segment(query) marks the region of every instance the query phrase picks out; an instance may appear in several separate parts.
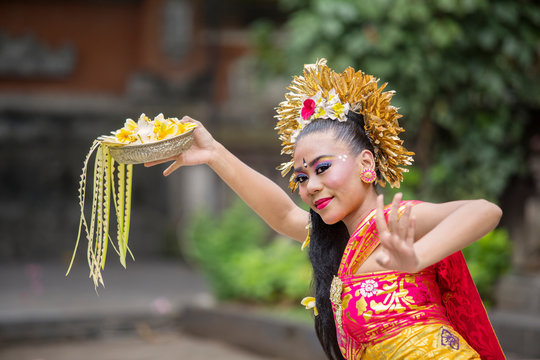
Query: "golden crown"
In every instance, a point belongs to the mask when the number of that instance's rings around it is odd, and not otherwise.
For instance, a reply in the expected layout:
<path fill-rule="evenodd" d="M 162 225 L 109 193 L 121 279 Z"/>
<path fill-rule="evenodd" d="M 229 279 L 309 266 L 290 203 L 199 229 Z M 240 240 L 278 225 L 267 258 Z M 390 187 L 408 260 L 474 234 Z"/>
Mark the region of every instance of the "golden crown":
<path fill-rule="evenodd" d="M 314 64 L 309 64 L 304 66 L 303 76 L 294 76 L 292 83 L 287 87 L 286 100 L 280 103 L 275 116 L 278 120 L 276 127 L 282 146 L 281 154 L 293 155 L 296 138 L 303 128 L 312 121 L 318 119 L 331 119 L 339 121 L 346 121 L 346 115 L 350 110 L 363 115 L 365 132 L 374 148 L 374 155 L 380 175 L 378 182 L 383 187 L 387 181 L 392 187 L 399 187 L 403 177 L 403 173 L 409 171 L 402 167 L 411 164 L 414 153 L 409 151 L 402 145 L 403 141 L 397 136 L 405 130 L 399 126 L 398 119 L 402 116 L 397 112 L 398 108 L 390 105 L 390 101 L 395 91 L 383 91 L 387 84 L 377 87 L 378 79 L 349 67 L 341 74 L 332 71 L 326 64 L 326 59 L 320 59 Z M 294 162 L 292 159 L 276 168 L 285 176 L 292 169 Z M 297 187 L 292 173 L 289 182 L 289 187 L 294 191 Z"/>

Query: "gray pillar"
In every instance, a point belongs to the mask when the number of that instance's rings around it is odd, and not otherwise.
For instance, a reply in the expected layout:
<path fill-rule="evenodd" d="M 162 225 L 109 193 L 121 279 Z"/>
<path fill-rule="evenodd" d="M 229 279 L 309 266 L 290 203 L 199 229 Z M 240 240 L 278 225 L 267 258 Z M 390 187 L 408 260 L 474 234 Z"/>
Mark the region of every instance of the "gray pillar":
<path fill-rule="evenodd" d="M 512 272 L 501 279 L 496 291 L 497 307 L 491 314 L 492 323 L 503 348 L 507 352 L 507 356 L 517 358 L 540 358 L 540 219 L 540 135 L 535 135 L 531 142 L 531 155 L 528 162 L 530 171 L 535 181 L 535 188 L 524 203 L 524 215 L 518 231 L 514 231 L 513 244 Z"/>
<path fill-rule="evenodd" d="M 183 239 L 184 229 L 193 216 L 202 211 L 214 211 L 217 207 L 217 199 L 218 195 L 217 182 L 219 180 L 213 171 L 208 167 L 203 165 L 181 168 L 171 175 L 167 182 L 168 187 L 170 212 L 172 218 L 176 229 L 176 234 L 179 241 L 180 247 L 183 247 Z"/>

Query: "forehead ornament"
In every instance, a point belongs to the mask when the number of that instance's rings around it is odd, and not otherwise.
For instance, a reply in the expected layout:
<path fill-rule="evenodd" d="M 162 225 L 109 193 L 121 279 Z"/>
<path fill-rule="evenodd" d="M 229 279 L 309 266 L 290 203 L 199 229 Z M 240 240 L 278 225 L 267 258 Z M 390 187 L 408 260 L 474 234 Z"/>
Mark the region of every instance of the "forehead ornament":
<path fill-rule="evenodd" d="M 330 119 L 340 121 L 346 121 L 348 112 L 352 111 L 363 115 L 365 132 L 374 149 L 376 165 L 381 177 L 378 181 L 381 186 L 385 186 L 387 181 L 392 187 L 398 187 L 403 179 L 403 173 L 408 171 L 404 166 L 412 164 L 414 153 L 407 150 L 398 135 L 405 130 L 399 126 L 398 120 L 401 116 L 397 111 L 396 107 L 390 105 L 390 101 L 395 91 L 383 91 L 387 84 L 385 83 L 378 87 L 378 79 L 349 67 L 342 73 L 336 73 L 327 66 L 324 58 L 313 64 L 304 65 L 303 75 L 294 77 L 292 83 L 287 87 L 288 91 L 285 95 L 285 101 L 281 102 L 277 108 L 277 122 L 276 129 L 282 144 L 281 154 L 293 155 L 296 139 L 304 127 L 318 119 Z M 294 166 L 294 160 L 281 164 L 278 169 L 284 177 Z M 289 180 L 289 186 L 293 191 L 298 187 L 293 173 Z"/>

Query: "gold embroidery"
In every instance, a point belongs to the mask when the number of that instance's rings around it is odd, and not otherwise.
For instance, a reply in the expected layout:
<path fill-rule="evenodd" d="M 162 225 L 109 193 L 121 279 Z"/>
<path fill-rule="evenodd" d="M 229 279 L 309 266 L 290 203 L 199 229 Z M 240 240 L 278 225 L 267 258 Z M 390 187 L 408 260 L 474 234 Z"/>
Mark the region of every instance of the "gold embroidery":
<path fill-rule="evenodd" d="M 413 297 L 409 295 L 409 291 L 405 288 L 406 283 L 416 286 L 414 277 L 406 276 L 395 282 L 393 277 L 389 276 L 381 281 L 392 281 L 389 285 L 388 283 L 382 286 L 383 290 L 379 295 L 387 295 L 382 302 L 377 302 L 373 299 L 370 303 L 370 306 L 377 314 L 388 311 L 393 311 L 400 313 L 409 310 L 415 310 L 420 307 L 415 301 Z"/>
<path fill-rule="evenodd" d="M 342 304 L 342 308 L 345 309 L 348 307 L 350 300 L 352 300 L 353 296 L 350 293 L 344 296 L 343 297 Z M 344 289 L 343 293 L 347 293 L 347 289 Z"/>
<path fill-rule="evenodd" d="M 356 304 L 357 309 L 358 311 L 358 315 L 361 316 L 367 309 L 367 303 L 364 298 L 365 297 L 360 297 Z"/>

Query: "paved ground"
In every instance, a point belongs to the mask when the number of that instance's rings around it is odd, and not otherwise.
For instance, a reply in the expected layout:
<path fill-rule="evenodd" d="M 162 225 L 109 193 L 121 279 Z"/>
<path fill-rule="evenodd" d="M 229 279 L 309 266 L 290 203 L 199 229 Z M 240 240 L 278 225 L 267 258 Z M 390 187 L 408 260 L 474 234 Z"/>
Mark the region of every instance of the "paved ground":
<path fill-rule="evenodd" d="M 269 360 L 270 358 L 253 354 L 216 341 L 209 341 L 180 334 L 176 332 L 156 332 L 139 336 L 115 337 L 93 340 L 60 341 L 46 342 L 33 342 L 22 344 L 8 345 L 0 349 L 0 359 L 5 360 L 134 360 L 177 360 L 181 359 L 200 360 L 212 359 L 229 360 Z"/>
<path fill-rule="evenodd" d="M 64 276 L 67 267 L 60 263 L 0 264 L 0 360 L 88 360 L 199 359 L 217 359 L 260 360 L 268 359 L 214 340 L 210 341 L 181 334 L 174 326 L 177 314 L 188 305 L 212 306 L 214 302 L 201 275 L 178 263 L 161 261 L 151 262 L 129 262 L 127 270 L 116 264 L 108 265 L 104 273 L 106 288 L 99 288 L 97 294 L 89 278 L 87 267 L 83 265 L 76 266 L 68 277 Z"/>
<path fill-rule="evenodd" d="M 67 319 L 79 316 L 103 316 L 136 313 L 166 315 L 188 304 L 212 304 L 213 300 L 203 279 L 200 275 L 177 263 L 161 261 L 151 262 L 129 262 L 126 269 L 111 261 L 103 273 L 106 288 L 100 287 L 97 294 L 88 276 L 88 268 L 82 264 L 74 267 L 68 277 L 64 277 L 67 267 L 61 262 L 13 264 L 0 264 L 0 322 L 11 321 L 21 321 L 27 319 Z"/>

